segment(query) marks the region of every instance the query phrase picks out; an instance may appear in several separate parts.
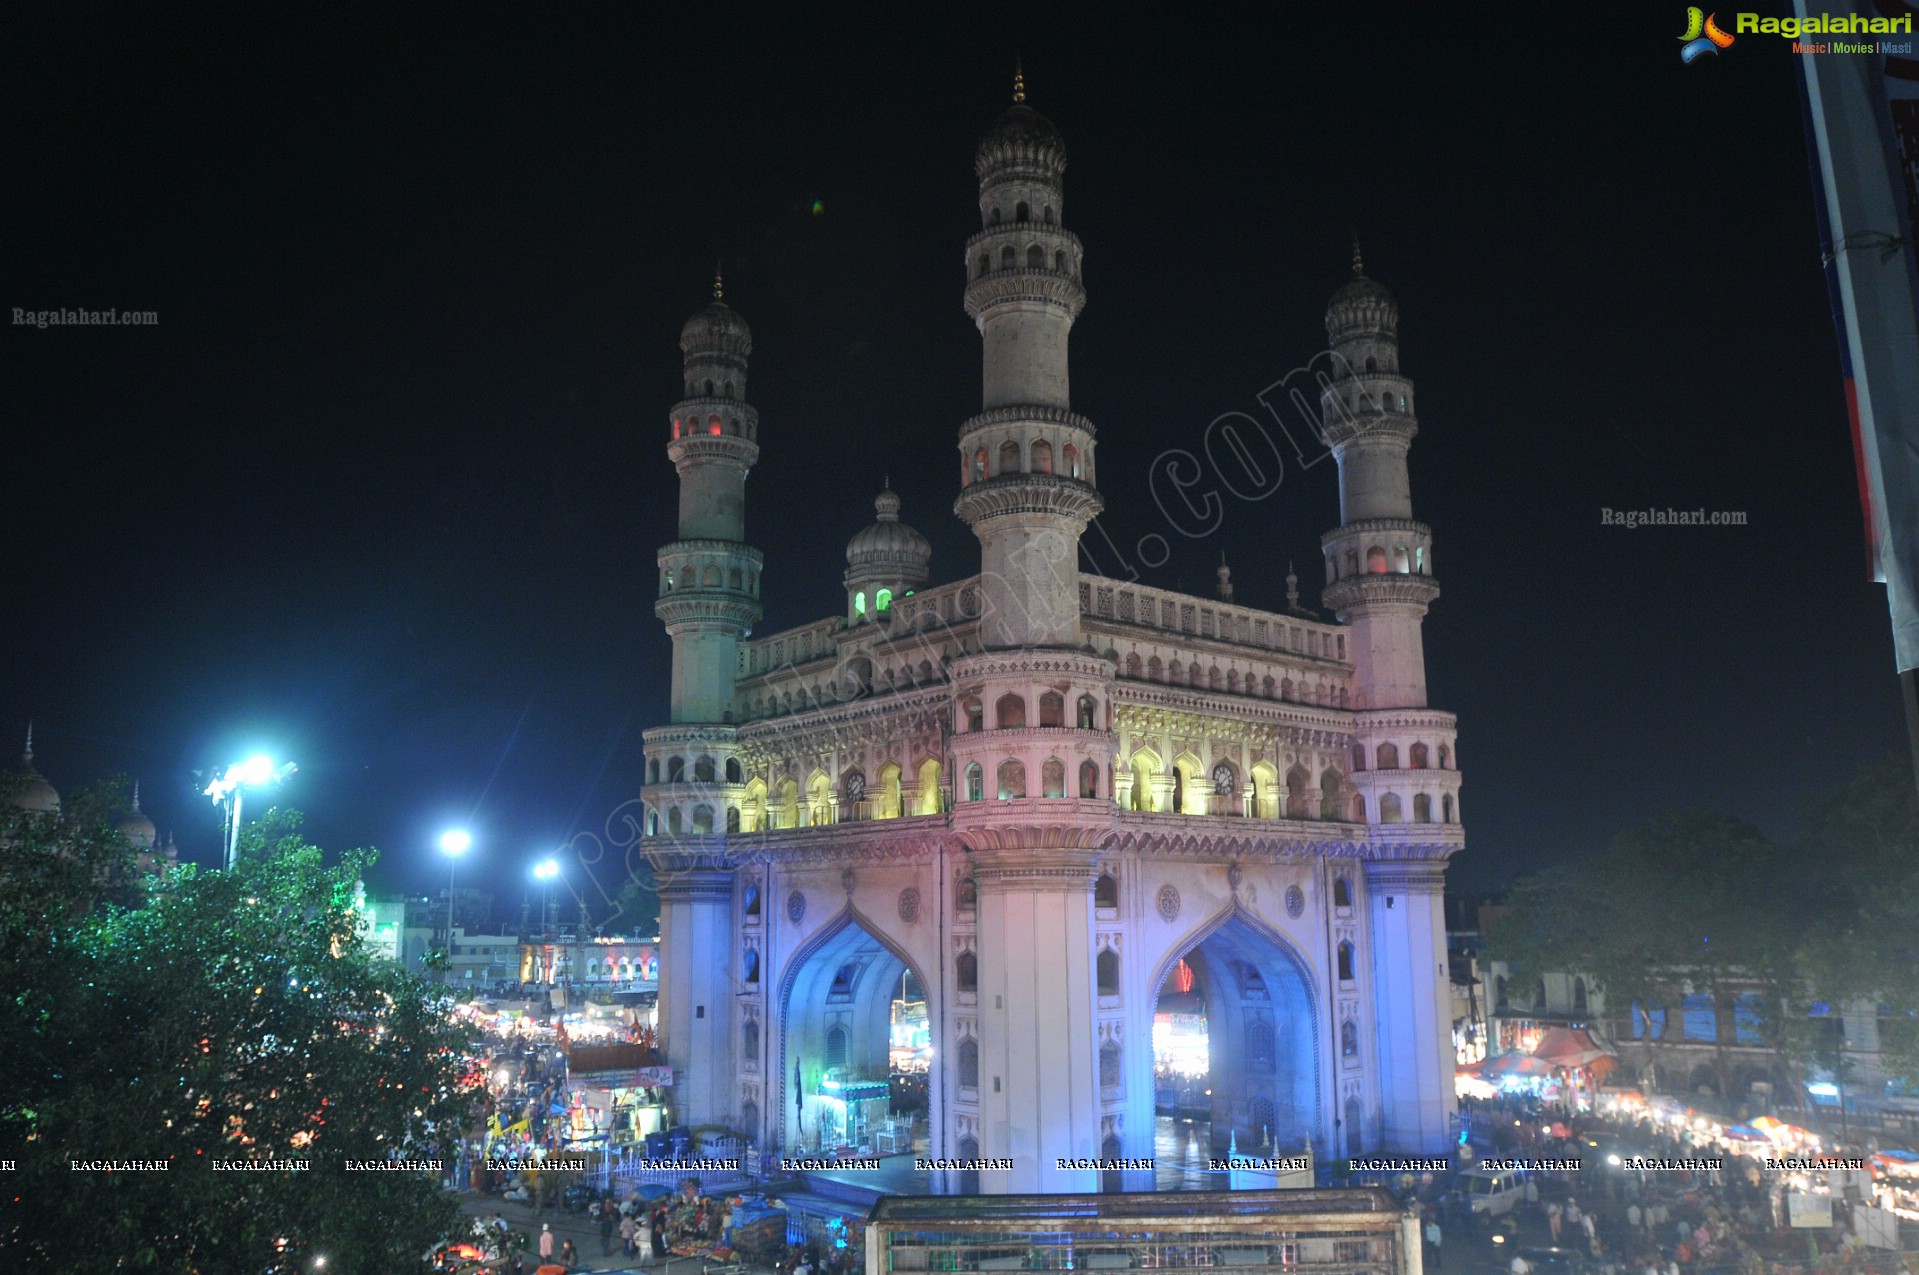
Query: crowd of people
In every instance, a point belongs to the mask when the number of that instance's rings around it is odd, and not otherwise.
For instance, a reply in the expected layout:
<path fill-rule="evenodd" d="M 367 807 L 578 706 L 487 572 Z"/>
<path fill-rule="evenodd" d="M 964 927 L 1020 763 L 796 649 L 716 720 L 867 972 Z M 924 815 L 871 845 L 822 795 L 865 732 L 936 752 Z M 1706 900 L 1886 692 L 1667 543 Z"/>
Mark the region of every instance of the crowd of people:
<path fill-rule="evenodd" d="M 1444 1266 L 1444 1234 L 1456 1228 L 1500 1233 L 1512 1275 L 1545 1275 L 1520 1250 L 1529 1244 L 1578 1252 L 1599 1275 L 1706 1275 L 1710 1273 L 1801 1275 L 1850 1267 L 1887 1275 L 1919 1269 L 1896 1254 L 1872 1256 L 1850 1224 L 1854 1201 L 1835 1195 L 1831 1230 L 1788 1229 L 1786 1174 L 1764 1171 L 1760 1161 L 1646 1117 L 1609 1120 L 1518 1097 L 1461 1104 L 1466 1141 L 1480 1157 L 1581 1161 L 1579 1172 L 1528 1174 L 1514 1215 L 1498 1217 L 1472 1213 L 1469 1199 L 1452 1190 L 1429 1202 L 1426 1238 L 1427 1264 Z M 1627 1167 L 1635 1157 L 1671 1162 L 1717 1161 L 1720 1167 L 1637 1170 Z"/>

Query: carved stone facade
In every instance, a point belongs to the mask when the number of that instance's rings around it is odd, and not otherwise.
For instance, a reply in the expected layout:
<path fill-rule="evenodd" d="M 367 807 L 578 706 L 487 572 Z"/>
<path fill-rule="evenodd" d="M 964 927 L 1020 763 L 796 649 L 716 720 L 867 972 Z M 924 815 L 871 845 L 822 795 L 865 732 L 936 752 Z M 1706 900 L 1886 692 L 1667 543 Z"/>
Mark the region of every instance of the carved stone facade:
<path fill-rule="evenodd" d="M 935 1055 L 929 1091 L 934 1155 L 1010 1158 L 1010 1171 L 948 1176 L 947 1190 L 1097 1190 L 1096 1173 L 1057 1167 L 1059 1158 L 1152 1155 L 1155 1116 L 1154 1015 L 1159 994 L 1183 959 L 1205 990 L 1215 1142 L 1339 1153 L 1445 1151 L 1454 1107 L 1441 886 L 1446 860 L 1462 846 L 1455 719 L 1426 705 L 1420 625 L 1433 597 L 1430 530 L 1413 520 L 1404 463 L 1416 426 L 1396 355 L 1397 306 L 1359 269 L 1328 308 L 1333 367 L 1323 404 L 1346 520 L 1323 540 L 1331 621 L 1300 607 L 1273 613 L 1211 599 L 1088 575 L 1077 570 L 1080 532 L 1099 510 L 1093 424 L 1070 409 L 1066 338 L 1085 301 L 1079 240 L 1063 228 L 1064 144 L 1054 126 L 1017 99 L 979 147 L 981 232 L 966 244 L 966 308 L 982 332 L 984 410 L 961 426 L 958 512 L 982 542 L 979 576 L 925 588 L 925 543 L 883 491 L 876 522 L 849 547 L 844 613 L 752 639 L 761 556 L 744 544 L 743 482 L 759 446 L 759 420 L 744 404 L 746 325 L 718 300 L 687 326 L 687 400 L 675 408 L 670 452 L 683 478 L 682 539 L 661 552 L 661 615 L 674 639 L 674 722 L 647 732 L 646 846 L 662 882 L 661 1021 L 681 1123 L 731 1125 L 761 1146 L 810 1146 L 820 1131 L 805 1115 L 824 1078 L 885 1077 L 891 1000 L 909 971 L 928 1004 Z"/>

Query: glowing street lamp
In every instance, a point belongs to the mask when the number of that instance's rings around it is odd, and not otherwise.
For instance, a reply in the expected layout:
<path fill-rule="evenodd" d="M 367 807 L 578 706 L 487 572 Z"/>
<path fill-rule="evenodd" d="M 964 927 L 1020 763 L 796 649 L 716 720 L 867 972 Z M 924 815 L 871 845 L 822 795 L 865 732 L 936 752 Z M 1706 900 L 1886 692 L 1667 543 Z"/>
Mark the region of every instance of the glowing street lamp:
<path fill-rule="evenodd" d="M 550 853 L 533 865 L 533 879 L 539 882 L 539 938 L 544 951 L 551 952 L 551 947 L 544 947 L 547 936 L 547 885 L 560 875 L 560 861 Z M 550 963 L 547 967 L 547 987 L 553 986 L 553 967 Z M 553 1008 L 550 992 L 546 1008 Z M 566 1022 L 563 1017 L 559 1022 Z"/>
<path fill-rule="evenodd" d="M 447 855 L 449 864 L 448 923 L 446 939 L 447 964 L 447 981 L 452 982 L 452 967 L 454 920 L 455 876 L 458 858 L 471 848 L 473 840 L 470 833 L 463 829 L 451 829 L 442 833 L 438 842 L 441 852 Z"/>
<path fill-rule="evenodd" d="M 217 805 L 227 806 L 228 819 L 224 867 L 230 871 L 236 864 L 244 791 L 247 787 L 261 787 L 280 782 L 297 771 L 297 766 L 291 762 L 278 766 L 266 755 L 256 755 L 228 767 L 203 791 Z"/>
<path fill-rule="evenodd" d="M 533 869 L 533 874 L 542 884 L 542 908 L 540 932 L 544 936 L 548 930 L 549 908 L 549 884 L 561 871 L 557 860 L 550 856 L 536 863 Z"/>

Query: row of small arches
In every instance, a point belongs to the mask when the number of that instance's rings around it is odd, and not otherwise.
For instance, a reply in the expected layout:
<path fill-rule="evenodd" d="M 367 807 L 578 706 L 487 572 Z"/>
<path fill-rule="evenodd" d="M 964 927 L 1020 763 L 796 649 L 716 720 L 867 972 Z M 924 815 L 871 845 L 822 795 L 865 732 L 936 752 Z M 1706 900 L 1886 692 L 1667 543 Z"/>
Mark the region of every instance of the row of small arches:
<path fill-rule="evenodd" d="M 999 762 L 993 776 L 995 797 L 999 800 L 1015 800 L 1029 797 L 1025 762 L 1014 757 Z M 1067 767 L 1059 758 L 1049 758 L 1040 766 L 1040 790 L 1037 795 L 1043 798 L 1067 798 Z M 1078 766 L 1076 795 L 1082 799 L 1092 800 L 1101 797 L 1100 768 L 1093 760 L 1084 760 Z M 977 802 L 987 799 L 986 772 L 982 763 L 974 762 L 965 768 L 961 800 Z"/>
<path fill-rule="evenodd" d="M 1221 669 L 1216 665 L 1204 669 L 1196 660 L 1186 664 L 1175 658 L 1163 662 L 1157 654 L 1143 661 L 1135 651 L 1126 658 L 1123 674 L 1130 679 L 1191 686 L 1273 699 L 1345 708 L 1349 703 L 1349 688 L 1321 682 L 1308 686 L 1303 680 L 1297 685 L 1289 675 L 1276 680 L 1269 674 L 1260 679 L 1250 670 L 1243 674 L 1235 668 Z"/>
<path fill-rule="evenodd" d="M 1209 773 L 1191 753 L 1179 755 L 1168 768 L 1154 749 L 1143 746 L 1135 750 L 1126 764 L 1132 782 L 1128 808 L 1144 813 L 1157 812 L 1200 816 L 1228 815 L 1267 819 L 1321 819 L 1338 822 L 1344 806 L 1345 779 L 1336 768 L 1326 767 L 1316 785 L 1304 766 L 1296 764 L 1289 770 L 1282 785 L 1275 767 L 1267 762 L 1255 762 L 1243 783 L 1239 767 L 1229 760 L 1217 760 Z"/>
<path fill-rule="evenodd" d="M 1385 414 L 1410 414 L 1410 397 L 1387 390 L 1382 390 L 1377 397 L 1364 393 L 1358 393 L 1343 399 L 1346 408 L 1352 412 L 1378 411 Z M 1368 372 L 1376 370 L 1376 359 L 1368 358 L 1367 363 Z"/>
<path fill-rule="evenodd" d="M 994 706 L 994 729 L 1024 729 L 1029 721 L 1027 700 L 1017 692 L 1010 692 L 996 699 Z M 1041 728 L 1066 726 L 1066 699 L 1062 693 L 1047 690 L 1040 695 L 1036 723 Z M 969 696 L 961 699 L 956 727 L 967 734 L 986 730 L 983 704 L 978 697 Z M 1092 694 L 1082 694 L 1077 698 L 1074 725 L 1077 729 L 1090 730 L 1099 729 L 1099 703 Z"/>
<path fill-rule="evenodd" d="M 1365 550 L 1363 570 L 1359 549 L 1350 547 L 1345 553 L 1345 566 L 1342 574 L 1337 553 L 1328 553 L 1325 559 L 1328 582 L 1362 574 L 1409 574 L 1430 575 L 1429 566 L 1425 547 L 1396 544 L 1390 548 L 1374 544 Z"/>
<path fill-rule="evenodd" d="M 592 959 L 587 962 L 586 975 L 588 979 L 605 979 L 619 981 L 644 980 L 650 977 L 646 961 L 636 962 L 629 958 L 604 960 Z"/>
<path fill-rule="evenodd" d="M 916 666 L 909 662 L 896 669 L 887 669 L 874 674 L 872 679 L 863 681 L 856 676 L 843 679 L 840 684 L 858 694 L 867 694 L 877 689 L 883 693 L 942 682 L 943 677 L 930 660 L 923 660 Z M 820 699 L 809 687 L 802 686 L 797 697 L 792 689 L 751 696 L 746 703 L 746 720 L 752 720 L 816 708 L 833 701 Z"/>
<path fill-rule="evenodd" d="M 754 432 L 750 424 L 743 426 L 741 418 L 734 416 L 723 417 L 714 412 L 703 421 L 697 415 L 690 415 L 683 419 L 677 416 L 672 419 L 672 438 L 675 440 L 697 436 L 752 436 Z"/>
<path fill-rule="evenodd" d="M 1434 819 L 1435 807 L 1432 795 L 1424 792 L 1414 794 L 1411 803 L 1411 816 L 1408 820 L 1405 804 L 1397 793 L 1387 792 L 1379 796 L 1377 822 L 1382 825 L 1407 823 L 1424 824 L 1436 822 L 1449 825 L 1457 822 L 1455 799 L 1451 793 L 1441 794 L 1437 808 L 1438 818 Z M 1366 802 L 1363 795 L 1356 795 L 1353 800 L 1353 818 L 1355 822 L 1367 822 Z"/>
<path fill-rule="evenodd" d="M 1048 265 L 1047 250 L 1040 244 L 1031 244 L 1026 247 L 1023 259 L 1024 268 L 1030 270 L 1045 270 Z M 1001 247 L 998 258 L 998 269 L 1003 272 L 1021 268 L 1022 262 L 1021 253 L 1011 244 Z M 994 259 L 991 253 L 983 251 L 975 258 L 974 278 L 982 278 L 993 272 Z M 1064 250 L 1056 250 L 1052 257 L 1052 269 L 1059 274 L 1071 274 L 1071 256 Z"/>
<path fill-rule="evenodd" d="M 1047 438 L 1034 439 L 1024 450 L 1018 440 L 1010 438 L 1001 442 L 997 448 L 979 447 L 962 465 L 962 486 L 1011 474 L 1031 473 L 1061 476 L 1083 481 L 1092 481 L 1086 474 L 1081 452 L 1075 444 L 1065 443 L 1058 449 L 1059 469 L 1055 470 L 1055 448 Z"/>
<path fill-rule="evenodd" d="M 711 378 L 706 378 L 702 380 L 688 379 L 685 384 L 685 392 L 688 397 L 692 396 L 737 398 L 735 382 L 730 379 L 718 382 Z"/>
<path fill-rule="evenodd" d="M 1030 204 L 1023 200 L 1015 203 L 1013 211 L 1013 221 L 1018 222 L 1026 222 L 1032 220 Z M 1052 205 L 1048 204 L 1042 206 L 1040 221 L 1044 224 L 1055 224 L 1055 214 Z M 990 208 L 988 215 L 988 225 L 1000 224 L 1003 219 L 1002 209 L 997 204 Z"/>
<path fill-rule="evenodd" d="M 1391 742 L 1382 742 L 1374 748 L 1374 768 L 1380 770 L 1396 770 L 1401 768 L 1398 745 Z M 1409 747 L 1405 768 L 1417 770 L 1433 768 L 1434 753 L 1424 741 L 1415 741 Z M 1442 741 L 1436 749 L 1437 769 L 1453 770 L 1455 760 L 1451 747 Z M 1353 745 L 1353 767 L 1355 771 L 1367 770 L 1366 748 L 1362 745 Z"/>
<path fill-rule="evenodd" d="M 695 588 L 714 590 L 726 587 L 735 592 L 749 592 L 757 596 L 759 585 L 759 571 L 744 571 L 739 567 L 730 568 L 723 574 L 717 566 L 709 565 L 699 570 L 689 566 L 676 572 L 672 567 L 662 571 L 661 586 L 663 593 Z"/>
<path fill-rule="evenodd" d="M 745 782 L 742 765 L 736 757 L 725 758 L 723 769 L 714 756 L 702 754 L 694 757 L 690 763 L 691 783 L 715 783 L 719 774 L 724 772 L 726 784 L 738 785 Z M 661 759 L 648 759 L 648 784 L 660 784 L 664 773 L 666 784 L 678 784 L 688 782 L 689 760 L 686 756 L 677 754 L 665 757 L 663 773 Z"/>
<path fill-rule="evenodd" d="M 1409 811 L 1399 793 L 1387 792 L 1378 796 L 1378 825 L 1431 824 L 1453 825 L 1459 820 L 1454 795 L 1413 793 Z M 744 828 L 740 806 L 726 806 L 724 828 L 728 834 L 770 828 L 809 826 L 797 817 L 802 809 L 811 816 L 811 827 L 832 822 L 832 804 L 823 797 L 802 807 L 797 800 L 797 785 L 787 782 L 794 789 L 777 807 L 758 806 L 755 828 Z M 1263 794 L 1256 781 L 1247 795 L 1256 818 L 1312 819 L 1303 793 L 1288 789 L 1282 808 L 1280 794 Z M 700 803 L 687 812 L 677 805 L 666 809 L 665 829 L 669 835 L 709 835 L 716 832 L 714 807 Z M 993 774 L 996 800 L 1019 800 L 1029 797 L 1027 769 L 1020 759 L 1001 760 Z M 1241 813 L 1238 808 L 1214 808 L 1206 793 L 1176 781 L 1171 794 L 1172 812 L 1193 815 Z M 1067 766 L 1055 757 L 1041 765 L 1040 798 L 1067 798 Z M 985 766 L 975 761 L 965 768 L 961 800 L 978 803 L 988 798 Z M 1076 795 L 1085 801 L 1101 798 L 1100 767 L 1089 759 L 1078 766 Z M 882 795 L 872 804 L 870 818 L 894 818 L 902 814 L 900 797 Z M 1154 810 L 1155 792 L 1135 773 L 1134 810 Z M 1349 811 L 1351 823 L 1372 823 L 1365 795 L 1353 794 Z M 919 795 L 920 814 L 939 813 L 937 788 Z M 1319 803 L 1319 818 L 1335 821 L 1339 807 L 1336 792 Z M 659 811 L 648 811 L 647 835 L 660 835 Z M 856 817 L 857 811 L 842 809 L 842 822 Z"/>

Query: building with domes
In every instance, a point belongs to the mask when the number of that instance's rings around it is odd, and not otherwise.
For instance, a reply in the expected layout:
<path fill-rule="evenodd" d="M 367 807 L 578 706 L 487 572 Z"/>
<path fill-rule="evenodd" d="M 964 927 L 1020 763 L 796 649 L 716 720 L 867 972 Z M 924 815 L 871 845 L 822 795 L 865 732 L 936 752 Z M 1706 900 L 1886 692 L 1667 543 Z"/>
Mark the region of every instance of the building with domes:
<path fill-rule="evenodd" d="M 928 547 L 889 488 L 849 548 L 840 613 L 759 633 L 762 554 L 747 543 L 745 478 L 760 454 L 759 418 L 747 400 L 748 326 L 720 294 L 683 328 L 684 397 L 670 409 L 667 453 L 680 476 L 679 538 L 659 551 L 657 612 L 672 640 L 670 721 L 645 732 L 644 845 L 661 884 L 660 1035 L 673 1068 L 677 1122 L 725 1125 L 766 1149 L 898 1145 L 881 1103 L 854 1100 L 904 1065 L 894 1005 L 923 1004 L 927 1023 L 925 1145 L 941 1161 L 934 1190 L 1007 1192 L 1137 1189 L 1153 1180 L 1124 1164 L 1153 1156 L 1159 1123 L 1155 1012 L 1169 984 L 1204 1012 L 1211 1146 L 1340 1154 L 1447 1153 L 1455 1112 L 1442 883 L 1447 860 L 1462 847 L 1455 719 L 1427 705 L 1421 623 L 1435 596 L 1430 529 L 1413 517 L 1405 458 L 1417 432 L 1412 386 L 1399 369 L 1395 301 L 1359 267 L 1328 305 L 1321 425 L 1338 467 L 1342 522 L 1321 538 L 1328 620 L 1299 604 L 1293 577 L 1285 613 L 1236 605 L 1224 567 L 1217 597 L 1192 596 L 1081 571 L 1079 540 L 1103 498 L 1098 436 L 1070 400 L 1068 336 L 1086 301 L 1080 240 L 1066 227 L 1063 136 L 1017 94 L 976 152 L 981 229 L 964 244 L 964 306 L 983 340 L 982 405 L 958 430 L 955 511 L 981 543 L 978 574 L 933 584 Z"/>
<path fill-rule="evenodd" d="M 140 807 L 139 783 L 135 783 L 130 808 L 116 819 L 116 827 L 135 851 L 135 866 L 142 872 L 156 877 L 178 867 L 178 849 L 170 835 L 165 843 L 159 843 L 156 826 Z M 0 797 L 16 809 L 34 814 L 58 817 L 63 809 L 59 792 L 38 771 L 34 764 L 33 731 L 29 723 L 20 770 L 10 775 L 11 785 Z"/>
<path fill-rule="evenodd" d="M 15 808 L 31 813 L 57 815 L 61 812 L 61 798 L 53 785 L 40 774 L 34 764 L 33 731 L 29 723 L 20 769 L 13 777 L 14 783 L 12 791 L 7 794 L 8 800 Z"/>

